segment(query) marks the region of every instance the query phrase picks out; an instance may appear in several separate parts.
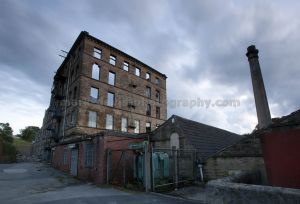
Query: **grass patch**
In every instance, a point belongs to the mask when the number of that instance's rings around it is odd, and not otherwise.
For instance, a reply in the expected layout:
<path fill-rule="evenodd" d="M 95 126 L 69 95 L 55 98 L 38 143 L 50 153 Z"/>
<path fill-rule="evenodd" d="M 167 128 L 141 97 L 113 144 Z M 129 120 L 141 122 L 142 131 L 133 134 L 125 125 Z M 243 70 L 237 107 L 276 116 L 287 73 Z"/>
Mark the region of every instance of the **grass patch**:
<path fill-rule="evenodd" d="M 32 145 L 31 142 L 26 141 L 20 138 L 14 138 L 13 143 L 15 147 L 19 147 L 30 146 Z"/>

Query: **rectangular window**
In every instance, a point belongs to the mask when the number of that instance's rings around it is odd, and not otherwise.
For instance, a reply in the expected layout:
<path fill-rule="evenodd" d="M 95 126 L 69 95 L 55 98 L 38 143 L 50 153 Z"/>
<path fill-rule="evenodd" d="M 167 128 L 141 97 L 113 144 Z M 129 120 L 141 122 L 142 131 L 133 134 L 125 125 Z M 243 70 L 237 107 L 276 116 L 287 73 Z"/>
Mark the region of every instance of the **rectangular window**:
<path fill-rule="evenodd" d="M 97 117 L 97 113 L 93 111 L 89 111 L 89 114 L 88 127 L 92 127 L 95 128 L 96 126 Z"/>
<path fill-rule="evenodd" d="M 156 118 L 160 119 L 160 107 L 156 107 Z"/>
<path fill-rule="evenodd" d="M 68 150 L 66 149 L 64 149 L 63 158 L 63 163 L 65 166 L 68 162 Z"/>
<path fill-rule="evenodd" d="M 98 59 L 101 59 L 102 51 L 100 49 L 96 48 L 94 48 L 93 52 L 93 56 Z"/>
<path fill-rule="evenodd" d="M 110 55 L 109 63 L 114 66 L 116 65 L 116 57 L 112 55 Z"/>
<path fill-rule="evenodd" d="M 107 114 L 106 117 L 106 129 L 112 130 L 113 128 L 113 116 L 111 114 Z"/>
<path fill-rule="evenodd" d="M 88 167 L 92 167 L 93 165 L 94 154 L 94 150 L 93 143 L 86 143 L 85 154 L 85 166 Z"/>
<path fill-rule="evenodd" d="M 146 132 L 151 132 L 151 123 L 150 122 L 146 122 Z"/>
<path fill-rule="evenodd" d="M 160 79 L 156 77 L 155 83 L 158 85 L 160 85 Z"/>
<path fill-rule="evenodd" d="M 149 104 L 147 104 L 147 108 L 146 113 L 147 116 L 151 116 L 151 105 Z"/>
<path fill-rule="evenodd" d="M 140 69 L 136 67 L 135 70 L 135 74 L 136 76 L 140 76 L 141 72 L 141 70 Z"/>
<path fill-rule="evenodd" d="M 109 72 L 108 84 L 109 84 L 114 86 L 115 84 L 115 73 L 111 72 Z"/>
<path fill-rule="evenodd" d="M 127 62 L 123 62 L 123 70 L 128 71 L 129 69 L 129 63 Z"/>
<path fill-rule="evenodd" d="M 134 120 L 135 130 L 134 128 L 134 133 L 139 133 L 140 131 L 140 121 L 138 120 Z"/>
<path fill-rule="evenodd" d="M 145 93 L 146 97 L 151 98 L 151 88 L 147 86 L 146 87 Z"/>
<path fill-rule="evenodd" d="M 107 106 L 114 107 L 114 93 L 108 92 L 107 95 Z"/>
<path fill-rule="evenodd" d="M 100 79 L 100 69 L 99 65 L 95 64 L 93 64 L 92 69 L 92 78 L 98 80 Z"/>
<path fill-rule="evenodd" d="M 91 87 L 90 94 L 90 101 L 94 103 L 97 103 L 98 101 L 99 89 L 94 87 Z"/>
<path fill-rule="evenodd" d="M 127 132 L 127 118 L 122 117 L 121 122 L 121 131 L 123 132 Z"/>
<path fill-rule="evenodd" d="M 160 91 L 158 90 L 156 90 L 156 98 L 160 103 Z"/>
<path fill-rule="evenodd" d="M 150 80 L 150 73 L 147 72 L 146 75 L 146 80 Z"/>

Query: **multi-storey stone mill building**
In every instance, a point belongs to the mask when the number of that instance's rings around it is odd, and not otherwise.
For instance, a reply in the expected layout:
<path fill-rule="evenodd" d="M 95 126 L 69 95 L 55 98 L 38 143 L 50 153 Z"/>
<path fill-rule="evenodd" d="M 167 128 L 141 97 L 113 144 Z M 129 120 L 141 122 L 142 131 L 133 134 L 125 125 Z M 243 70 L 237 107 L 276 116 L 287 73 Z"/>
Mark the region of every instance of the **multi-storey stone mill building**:
<path fill-rule="evenodd" d="M 150 131 L 154 129 L 165 121 L 167 116 L 166 95 L 166 75 L 163 74 L 131 56 L 88 34 L 88 32 L 82 31 L 78 37 L 65 58 L 63 62 L 56 72 L 51 93 L 51 98 L 49 107 L 45 113 L 42 130 L 40 134 L 45 134 L 39 138 L 46 139 L 48 144 L 55 142 L 64 141 L 76 138 L 76 136 L 95 134 L 104 130 L 112 130 L 131 133 L 142 133 Z"/>

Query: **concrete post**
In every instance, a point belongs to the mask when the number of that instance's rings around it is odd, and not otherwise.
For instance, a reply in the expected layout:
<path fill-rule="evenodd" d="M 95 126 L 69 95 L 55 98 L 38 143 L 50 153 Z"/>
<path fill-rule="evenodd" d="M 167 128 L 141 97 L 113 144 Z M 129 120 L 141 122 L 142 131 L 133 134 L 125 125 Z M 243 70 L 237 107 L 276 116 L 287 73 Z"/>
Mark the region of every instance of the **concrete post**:
<path fill-rule="evenodd" d="M 246 55 L 248 58 L 250 69 L 252 81 L 254 95 L 256 107 L 257 116 L 259 129 L 265 128 L 269 126 L 272 122 L 269 108 L 265 89 L 262 75 L 258 58 L 258 51 L 253 44 L 247 48 L 247 52 Z"/>

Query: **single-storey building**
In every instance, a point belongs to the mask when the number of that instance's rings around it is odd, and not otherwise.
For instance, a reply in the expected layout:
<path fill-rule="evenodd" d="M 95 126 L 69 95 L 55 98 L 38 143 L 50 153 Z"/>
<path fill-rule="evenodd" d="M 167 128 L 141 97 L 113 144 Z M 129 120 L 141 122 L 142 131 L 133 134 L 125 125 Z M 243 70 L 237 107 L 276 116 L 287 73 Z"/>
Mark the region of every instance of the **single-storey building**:
<path fill-rule="evenodd" d="M 134 143 L 140 142 L 144 141 L 144 137 L 136 134 L 125 133 L 121 132 L 111 131 L 106 131 L 93 135 L 84 135 L 64 142 L 52 147 L 52 166 L 58 169 L 68 173 L 80 179 L 87 180 L 91 181 L 98 184 L 102 184 L 107 183 L 107 173 L 108 168 L 107 163 L 107 158 L 108 150 L 111 152 L 121 152 L 128 149 L 129 144 Z M 120 157 L 116 158 L 114 153 L 112 160 L 111 165 L 114 165 L 114 161 L 119 162 Z M 110 168 L 109 171 L 113 171 Z"/>
<path fill-rule="evenodd" d="M 204 124 L 181 117 L 176 115 L 172 115 L 169 119 L 155 130 L 149 134 L 152 136 L 150 136 L 153 148 L 170 148 L 175 147 L 178 149 L 190 149 L 196 151 L 199 159 L 203 162 L 209 157 L 213 155 L 219 151 L 235 143 L 243 138 L 242 136 L 225 130 Z"/>
<path fill-rule="evenodd" d="M 265 182 L 265 168 L 260 139 L 258 135 L 253 133 L 254 134 L 247 135 L 242 139 L 234 144 L 226 148 L 219 151 L 207 159 L 204 164 L 204 179 L 207 181 L 217 179 L 224 177 L 244 171 L 248 171 L 259 170 Z"/>

